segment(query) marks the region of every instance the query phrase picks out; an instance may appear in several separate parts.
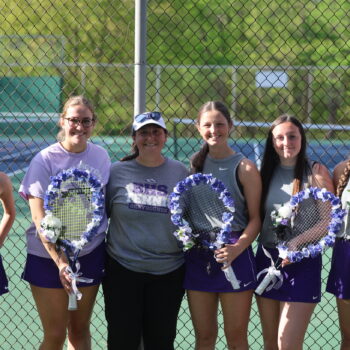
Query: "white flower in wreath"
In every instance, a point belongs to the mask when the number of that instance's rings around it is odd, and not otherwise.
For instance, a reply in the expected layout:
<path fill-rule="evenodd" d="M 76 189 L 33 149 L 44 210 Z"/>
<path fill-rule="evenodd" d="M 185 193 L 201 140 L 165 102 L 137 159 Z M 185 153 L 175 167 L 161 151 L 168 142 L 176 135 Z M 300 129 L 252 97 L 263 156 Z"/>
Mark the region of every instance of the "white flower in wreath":
<path fill-rule="evenodd" d="M 40 224 L 42 229 L 41 234 L 48 240 L 53 243 L 55 243 L 60 233 L 62 228 L 62 224 L 61 220 L 50 213 L 49 212 L 42 220 Z"/>
<path fill-rule="evenodd" d="M 273 222 L 273 224 L 276 228 L 279 225 L 287 225 L 289 221 L 289 220 L 292 216 L 293 212 L 293 208 L 290 204 L 286 204 L 282 206 L 277 210 L 277 209 L 271 212 L 271 218 Z"/>
<path fill-rule="evenodd" d="M 289 204 L 285 204 L 287 205 L 281 206 L 278 210 L 278 216 L 286 219 L 291 217 L 293 210 L 293 209 Z"/>
<path fill-rule="evenodd" d="M 179 235 L 179 237 L 186 237 L 192 233 L 192 231 L 191 227 L 187 226 L 182 226 L 184 227 L 179 228 L 177 231 Z"/>
<path fill-rule="evenodd" d="M 90 230 L 94 229 L 95 226 L 97 226 L 98 222 L 90 222 L 87 226 L 87 231 L 92 231 Z"/>
<path fill-rule="evenodd" d="M 288 249 L 285 247 L 278 247 L 279 253 L 279 257 L 283 260 L 287 258 L 288 258 Z"/>
<path fill-rule="evenodd" d="M 54 242 L 57 240 L 57 235 L 55 231 L 53 230 L 48 229 L 46 230 L 45 231 L 45 236 L 49 241 Z"/>
<path fill-rule="evenodd" d="M 88 241 L 84 238 L 82 238 L 82 239 L 78 241 L 76 240 L 72 241 L 72 245 L 78 250 L 81 250 L 86 243 L 88 243 Z"/>

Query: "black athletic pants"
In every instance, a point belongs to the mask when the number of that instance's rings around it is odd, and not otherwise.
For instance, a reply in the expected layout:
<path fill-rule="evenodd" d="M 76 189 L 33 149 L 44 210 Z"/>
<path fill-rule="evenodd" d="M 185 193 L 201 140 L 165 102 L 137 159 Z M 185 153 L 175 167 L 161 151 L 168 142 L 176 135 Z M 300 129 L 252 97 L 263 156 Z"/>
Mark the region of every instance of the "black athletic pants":
<path fill-rule="evenodd" d="M 170 273 L 163 275 L 155 275 L 130 271 L 107 255 L 106 268 L 106 273 L 103 283 L 103 288 L 105 303 L 105 313 L 108 326 L 108 350 L 137 350 L 142 336 L 145 350 L 174 350 L 174 342 L 176 335 L 177 318 L 184 292 L 183 286 L 184 266 Z"/>

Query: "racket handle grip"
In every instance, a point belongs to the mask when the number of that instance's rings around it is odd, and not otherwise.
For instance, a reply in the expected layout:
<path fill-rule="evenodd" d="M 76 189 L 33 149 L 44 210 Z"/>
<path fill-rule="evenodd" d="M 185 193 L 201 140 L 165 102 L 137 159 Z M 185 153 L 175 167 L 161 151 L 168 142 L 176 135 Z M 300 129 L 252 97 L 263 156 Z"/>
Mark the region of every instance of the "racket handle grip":
<path fill-rule="evenodd" d="M 258 286 L 255 291 L 256 294 L 261 295 L 270 283 L 272 280 L 274 276 L 268 273 L 267 273 L 264 278 Z"/>
<path fill-rule="evenodd" d="M 231 265 L 229 266 L 222 271 L 225 273 L 226 278 L 231 284 L 234 290 L 235 289 L 239 289 L 240 287 L 240 283 L 236 277 L 235 273 L 234 273 Z"/>
<path fill-rule="evenodd" d="M 77 310 L 78 306 L 77 308 L 77 298 L 75 293 L 70 293 L 69 295 L 68 310 L 71 311 Z"/>

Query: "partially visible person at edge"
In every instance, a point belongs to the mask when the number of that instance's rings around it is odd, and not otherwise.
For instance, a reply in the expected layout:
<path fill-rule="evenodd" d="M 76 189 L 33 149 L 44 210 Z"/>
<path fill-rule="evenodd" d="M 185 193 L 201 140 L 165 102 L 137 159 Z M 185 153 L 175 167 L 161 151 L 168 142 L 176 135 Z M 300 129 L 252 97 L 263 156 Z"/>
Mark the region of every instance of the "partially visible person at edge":
<path fill-rule="evenodd" d="M 105 302 L 105 311 L 108 327 L 108 349 L 113 350 L 118 349 L 137 350 L 142 336 L 145 350 L 173 350 L 176 333 L 177 318 L 183 295 L 184 260 L 182 250 L 173 234 L 176 228 L 171 222 L 170 213 L 167 206 L 168 198 L 177 182 L 185 178 L 189 173 L 181 162 L 166 158 L 162 153 L 168 134 L 163 118 L 159 112 L 148 112 L 135 116 L 132 127 L 133 153 L 112 165 L 107 191 L 106 205 L 110 221 L 107 237 L 107 252 L 106 275 L 103 282 L 103 287 Z"/>
<path fill-rule="evenodd" d="M 3 210 L 2 217 L 0 223 L 0 248 L 3 246 L 6 239 L 14 221 L 16 213 L 14 201 L 12 184 L 10 178 L 4 173 L 0 171 L 0 197 L 1 205 Z M 0 254 L 0 295 L 3 295 L 9 291 L 8 286 L 8 281 L 5 270 L 3 264 L 2 256 Z"/>
<path fill-rule="evenodd" d="M 223 182 L 235 201 L 235 207 L 233 231 L 231 236 L 232 244 L 227 244 L 222 248 L 215 251 L 215 259 L 213 252 L 201 245 L 196 246 L 186 252 L 186 274 L 184 286 L 187 291 L 188 300 L 196 339 L 196 350 L 211 350 L 215 349 L 218 327 L 217 314 L 219 301 L 223 312 L 224 328 L 228 349 L 248 349 L 247 331 L 253 292 L 256 287 L 256 269 L 254 256 L 251 246 L 260 229 L 260 221 L 259 210 L 261 190 L 261 181 L 259 173 L 254 163 L 247 159 L 240 153 L 235 152 L 228 143 L 233 124 L 228 109 L 223 103 L 216 101 L 209 101 L 200 108 L 197 120 L 197 128 L 204 142 L 201 150 L 192 157 L 191 162 L 192 173 L 210 173 Z M 231 284 L 226 278 L 222 270 L 223 265 L 232 265 L 234 273 L 240 282 L 240 288 L 234 290 Z M 210 263 L 210 273 L 206 270 Z"/>
<path fill-rule="evenodd" d="M 99 171 L 104 187 L 108 181 L 110 166 L 110 159 L 107 152 L 101 147 L 89 142 L 97 120 L 93 107 L 89 101 L 82 96 L 73 96 L 66 101 L 59 122 L 60 131 L 58 135 L 58 142 L 51 145 L 41 151 L 34 157 L 24 178 L 19 191 L 22 197 L 29 202 L 33 222 L 26 232 L 28 253 L 25 268 L 22 278 L 30 283 L 31 289 L 43 327 L 44 337 L 39 349 L 44 350 L 57 350 L 62 349 L 68 332 L 68 349 L 91 350 L 90 321 L 97 292 L 103 275 L 105 254 L 105 232 L 107 228 L 107 218 L 105 214 L 96 236 L 93 240 L 83 247 L 78 259 L 80 263 L 82 276 L 93 279 L 91 283 L 78 282 L 77 284 L 84 297 L 78 302 L 78 311 L 67 311 L 68 295 L 71 291 L 71 279 L 67 270 L 68 264 L 67 257 L 62 252 L 57 250 L 54 244 L 47 241 L 40 234 L 40 223 L 45 214 L 43 206 L 45 193 L 50 183 L 50 176 L 54 176 L 63 170 L 78 166 L 80 162 Z"/>
<path fill-rule="evenodd" d="M 350 191 L 350 183 L 349 179 L 350 173 L 350 160 L 347 160 L 340 163 L 335 167 L 333 175 L 333 181 L 336 188 L 336 194 L 341 197 L 342 206 L 347 212 L 344 221 L 344 225 L 337 238 L 333 251 L 331 268 L 327 284 L 326 291 L 334 295 L 336 298 L 341 336 L 341 350 L 350 350 L 350 277 L 349 273 L 350 269 L 350 232 L 349 213 Z"/>
<path fill-rule="evenodd" d="M 306 154 L 307 143 L 305 133 L 302 125 L 295 117 L 284 114 L 278 117 L 272 124 L 267 137 L 261 168 L 261 174 L 263 186 L 261 208 L 263 223 L 262 229 L 258 239 L 259 243 L 256 256 L 257 268 L 259 272 L 271 266 L 271 259 L 267 256 L 269 252 L 273 261 L 277 261 L 278 253 L 276 246 L 276 238 L 273 228 L 271 217 L 272 211 L 289 202 L 291 196 L 307 186 L 314 186 L 334 191 L 333 185 L 329 172 L 322 164 L 308 160 Z M 282 271 L 284 284 L 278 289 L 265 290 L 260 296 L 256 295 L 261 321 L 265 350 L 302 350 L 304 338 L 311 316 L 316 305 L 321 299 L 321 274 L 322 262 L 321 255 L 314 258 L 306 258 L 299 262 L 290 264 L 285 259 Z M 264 273 L 259 279 L 259 284 L 264 277 Z"/>

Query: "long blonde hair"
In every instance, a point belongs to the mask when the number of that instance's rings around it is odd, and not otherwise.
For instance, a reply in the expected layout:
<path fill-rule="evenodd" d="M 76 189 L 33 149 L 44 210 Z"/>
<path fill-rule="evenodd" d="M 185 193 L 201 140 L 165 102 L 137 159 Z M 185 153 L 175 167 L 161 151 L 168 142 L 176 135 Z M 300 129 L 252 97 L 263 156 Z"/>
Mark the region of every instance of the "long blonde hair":
<path fill-rule="evenodd" d="M 67 111 L 69 107 L 76 106 L 78 105 L 87 107 L 91 112 L 93 117 L 93 120 L 96 121 L 97 119 L 94 108 L 92 104 L 88 99 L 81 95 L 77 95 L 79 96 L 71 96 L 65 103 L 63 107 L 62 113 L 60 115 L 60 119 L 58 123 L 58 125 L 60 128 L 60 130 L 57 135 L 57 140 L 60 142 L 64 141 L 65 136 L 64 131 L 61 127 L 60 123 L 61 119 L 65 118 L 66 114 L 67 116 Z"/>

